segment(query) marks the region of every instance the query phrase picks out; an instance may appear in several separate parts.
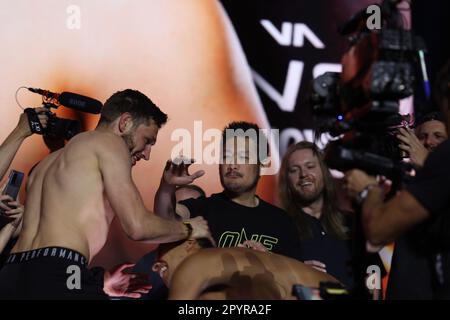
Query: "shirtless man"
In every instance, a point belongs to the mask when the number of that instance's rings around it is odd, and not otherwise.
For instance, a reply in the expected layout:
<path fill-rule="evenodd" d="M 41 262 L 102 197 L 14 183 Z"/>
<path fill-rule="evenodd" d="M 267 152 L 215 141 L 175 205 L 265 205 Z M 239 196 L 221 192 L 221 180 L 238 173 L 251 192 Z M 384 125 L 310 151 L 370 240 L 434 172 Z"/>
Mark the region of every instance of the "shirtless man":
<path fill-rule="evenodd" d="M 182 128 L 188 130 L 194 138 L 194 121 L 202 120 L 203 131 L 210 129 L 221 129 L 228 123 L 239 120 L 257 123 L 261 128 L 271 128 L 252 78 L 252 73 L 235 30 L 220 1 L 214 0 L 143 0 L 122 2 L 118 1 L 85 1 L 68 5 L 64 1 L 43 0 L 27 4 L 26 11 L 20 1 L 8 2 L 8 15 L 3 16 L 0 41 L 22 50 L 9 51 L 0 49 L 0 61 L 5 61 L 2 66 L 0 101 L 9 101 L 18 83 L 45 88 L 55 92 L 70 91 L 89 96 L 105 99 L 112 93 L 111 88 L 122 87 L 124 83 L 143 92 L 151 92 L 151 98 L 170 115 L 176 114 L 158 135 L 163 144 L 158 144 L 158 152 L 152 155 L 153 167 L 162 169 L 173 148 L 180 141 L 170 141 L 173 130 Z M 149 251 L 149 245 L 129 241 L 117 222 L 113 222 L 107 244 L 95 258 L 93 264 L 111 267 L 123 261 L 136 261 Z M 144 202 L 148 208 L 153 208 L 153 196 L 159 185 L 159 179 L 148 179 L 146 166 L 139 165 L 133 169 L 134 181 L 144 196 Z M 29 169 L 30 165 L 40 160 L 47 151 L 43 142 L 37 140 L 23 147 L 13 166 Z M 207 164 L 194 153 L 189 156 L 196 159 L 198 168 L 206 172 L 199 185 L 209 194 L 221 191 L 216 166 Z M 261 176 L 258 186 L 258 195 L 267 201 L 273 202 L 275 197 L 276 174 Z M 15 115 L 13 108 L 2 110 L 0 121 L 0 138 L 6 136 L 5 128 Z M 23 105 L 33 105 L 41 101 L 37 96 L 21 94 L 19 99 Z M 75 22 L 77 6 L 80 14 L 80 28 L 68 29 L 65 23 Z M 97 117 L 85 114 L 86 119 L 85 127 L 91 129 L 96 126 Z M 71 110 L 60 108 L 57 113 L 62 117 L 75 118 Z M 58 19 L 36 19 L 50 14 Z M 29 52 L 34 52 L 33 59 L 29 58 Z M 275 169 L 276 159 L 271 159 Z M 32 74 L 28 70 L 39 70 Z M 49 37 L 58 41 L 48 41 Z M 42 51 L 42 43 L 46 44 Z"/>
<path fill-rule="evenodd" d="M 333 282 L 338 283 L 338 281 L 330 275 L 319 271 L 296 260 L 281 255 L 244 248 L 212 248 L 206 239 L 199 239 L 161 245 L 158 249 L 158 257 L 152 269 L 159 273 L 164 282 L 169 289 L 169 299 L 191 300 L 196 299 L 294 299 L 292 292 L 293 285 L 297 284 L 312 288 L 318 288 L 321 282 Z"/>
<path fill-rule="evenodd" d="M 209 237 L 209 232 L 206 222 L 201 218 L 180 222 L 164 220 L 154 215 L 146 209 L 131 177 L 131 168 L 141 159 L 149 160 L 151 148 L 155 144 L 159 128 L 167 121 L 167 116 L 142 93 L 128 89 L 114 94 L 105 103 L 97 128 L 93 131 L 82 133 L 73 138 L 64 148 L 50 155 L 38 164 L 28 180 L 28 192 L 21 234 L 5 266 L 0 272 L 0 298 L 97 298 L 106 297 L 103 292 L 103 278 L 94 274 L 86 267 L 106 242 L 110 224 L 114 217 L 118 218 L 124 231 L 133 241 L 170 242 L 188 238 Z"/>

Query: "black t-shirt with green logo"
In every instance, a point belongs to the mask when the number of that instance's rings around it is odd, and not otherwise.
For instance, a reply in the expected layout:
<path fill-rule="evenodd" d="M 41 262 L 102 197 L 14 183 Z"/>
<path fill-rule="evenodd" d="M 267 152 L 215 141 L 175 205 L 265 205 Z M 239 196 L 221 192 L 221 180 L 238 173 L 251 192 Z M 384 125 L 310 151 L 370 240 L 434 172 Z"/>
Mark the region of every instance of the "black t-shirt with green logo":
<path fill-rule="evenodd" d="M 264 245 L 269 251 L 286 256 L 298 259 L 300 246 L 298 233 L 294 223 L 285 211 L 266 202 L 259 198 L 259 204 L 255 207 L 249 207 L 241 205 L 232 201 L 223 193 L 214 194 L 207 198 L 203 197 L 196 199 L 190 199 L 179 202 L 188 208 L 192 217 L 202 216 L 207 220 L 212 235 L 218 247 L 235 247 L 243 243 L 247 240 L 254 240 Z"/>

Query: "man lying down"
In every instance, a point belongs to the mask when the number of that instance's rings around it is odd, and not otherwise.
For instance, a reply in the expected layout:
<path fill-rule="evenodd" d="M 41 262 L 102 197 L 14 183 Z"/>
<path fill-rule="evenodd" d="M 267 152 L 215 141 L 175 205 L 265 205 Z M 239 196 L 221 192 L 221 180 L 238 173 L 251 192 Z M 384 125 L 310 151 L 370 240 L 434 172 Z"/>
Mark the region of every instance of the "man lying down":
<path fill-rule="evenodd" d="M 311 288 L 319 288 L 320 282 L 329 282 L 340 283 L 330 275 L 314 269 L 297 260 L 273 253 L 258 251 L 246 248 L 213 248 L 209 240 L 201 238 L 196 240 L 192 239 L 171 243 L 163 244 L 158 248 L 155 261 L 152 266 L 152 270 L 158 274 L 169 289 L 168 298 L 176 300 L 221 299 L 296 299 L 292 292 L 293 285 L 300 285 Z"/>

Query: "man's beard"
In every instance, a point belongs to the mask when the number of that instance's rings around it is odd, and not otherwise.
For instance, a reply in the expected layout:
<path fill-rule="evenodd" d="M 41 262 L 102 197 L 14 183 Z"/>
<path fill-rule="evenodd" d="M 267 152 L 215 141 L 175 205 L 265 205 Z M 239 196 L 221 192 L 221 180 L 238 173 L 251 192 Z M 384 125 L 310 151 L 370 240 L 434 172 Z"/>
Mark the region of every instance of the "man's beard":
<path fill-rule="evenodd" d="M 313 193 L 310 193 L 306 194 L 299 191 L 294 188 L 291 187 L 291 192 L 293 197 L 293 201 L 303 206 L 307 206 L 311 204 L 320 199 L 323 195 L 323 187 L 322 190 L 317 190 Z"/>
<path fill-rule="evenodd" d="M 255 177 L 253 181 L 250 185 L 246 187 L 242 187 L 242 185 L 240 185 L 234 184 L 229 186 L 225 184 L 224 178 L 223 178 L 221 174 L 220 178 L 221 184 L 225 191 L 232 194 L 237 195 L 245 193 L 252 190 L 257 186 L 260 176 L 259 172 Z"/>
<path fill-rule="evenodd" d="M 132 149 L 133 150 L 135 146 L 133 140 L 133 135 L 131 134 L 124 134 L 122 137 L 122 138 L 126 144 L 131 154 Z"/>

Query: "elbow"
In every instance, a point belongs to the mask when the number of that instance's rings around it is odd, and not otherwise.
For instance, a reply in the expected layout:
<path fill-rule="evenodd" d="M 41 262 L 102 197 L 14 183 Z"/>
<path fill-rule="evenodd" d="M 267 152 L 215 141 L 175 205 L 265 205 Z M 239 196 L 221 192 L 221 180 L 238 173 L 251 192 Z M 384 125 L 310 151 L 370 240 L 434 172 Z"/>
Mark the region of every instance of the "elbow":
<path fill-rule="evenodd" d="M 144 239 L 142 235 L 143 234 L 141 234 L 137 232 L 129 232 L 131 233 L 127 233 L 127 235 L 130 240 L 137 241 L 143 241 Z"/>
<path fill-rule="evenodd" d="M 133 223 L 129 223 L 124 230 L 130 240 L 137 241 L 145 241 L 149 243 L 159 243 L 161 239 L 164 234 L 161 233 L 156 223 L 153 228 L 146 227 L 146 224 L 141 221 Z"/>
<path fill-rule="evenodd" d="M 135 223 L 128 223 L 125 225 L 123 225 L 123 228 L 127 236 L 130 240 L 136 241 L 140 241 L 144 240 L 144 233 L 142 229 L 139 224 Z"/>

